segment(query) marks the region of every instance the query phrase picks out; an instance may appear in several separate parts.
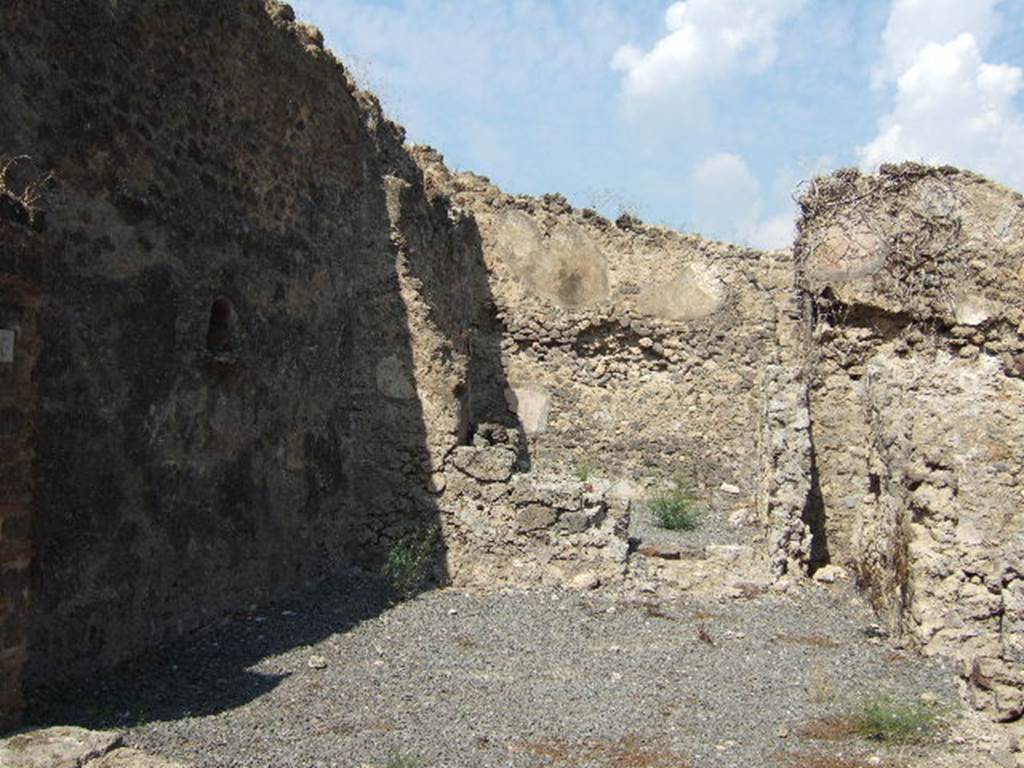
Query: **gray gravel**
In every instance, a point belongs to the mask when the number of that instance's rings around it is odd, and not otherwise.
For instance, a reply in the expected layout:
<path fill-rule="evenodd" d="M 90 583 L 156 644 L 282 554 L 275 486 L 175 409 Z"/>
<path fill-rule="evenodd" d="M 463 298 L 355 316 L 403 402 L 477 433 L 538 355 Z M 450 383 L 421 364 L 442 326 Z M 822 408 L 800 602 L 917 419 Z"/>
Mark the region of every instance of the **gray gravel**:
<path fill-rule="evenodd" d="M 916 696 L 927 690 L 955 702 L 954 674 L 950 669 L 896 652 L 892 646 L 864 635 L 873 617 L 852 594 L 810 587 L 794 595 L 760 597 L 754 600 L 699 603 L 684 598 L 659 604 L 601 591 L 583 594 L 542 590 L 480 597 L 441 589 L 389 609 L 375 581 L 347 577 L 272 610 L 239 616 L 216 630 L 192 636 L 101 679 L 73 688 L 35 692 L 31 715 L 39 723 L 63 722 L 102 727 L 131 725 L 128 744 L 201 767 L 254 766 L 313 767 L 403 764 L 403 768 L 522 766 L 693 767 L 786 765 L 785 755 L 835 747 L 798 738 L 798 727 L 816 718 L 846 711 L 880 687 Z M 877 745 L 842 743 L 843 751 L 877 751 Z"/>

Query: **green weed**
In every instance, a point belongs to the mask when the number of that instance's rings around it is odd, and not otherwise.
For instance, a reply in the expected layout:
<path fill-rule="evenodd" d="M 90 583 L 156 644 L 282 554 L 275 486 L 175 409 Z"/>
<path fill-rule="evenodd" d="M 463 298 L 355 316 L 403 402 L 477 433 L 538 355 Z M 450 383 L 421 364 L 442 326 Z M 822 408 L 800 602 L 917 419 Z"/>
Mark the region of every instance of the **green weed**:
<path fill-rule="evenodd" d="M 698 527 L 702 518 L 702 512 L 693 496 L 689 483 L 683 476 L 677 475 L 670 482 L 669 486 L 656 493 L 648 499 L 648 506 L 658 526 L 670 530 L 692 531 Z"/>
<path fill-rule="evenodd" d="M 890 694 L 879 694 L 863 702 L 859 718 L 862 723 L 863 735 L 871 739 L 899 743 L 910 743 L 927 741 L 934 737 L 945 716 L 945 708 L 910 698 L 898 698 Z"/>
<path fill-rule="evenodd" d="M 383 567 L 383 574 L 397 596 L 404 599 L 414 596 L 423 586 L 439 551 L 441 538 L 439 526 L 435 525 L 410 532 L 394 543 L 387 553 Z"/>
<path fill-rule="evenodd" d="M 389 756 L 383 768 L 418 768 L 420 764 L 419 761 L 412 757 L 393 752 Z"/>
<path fill-rule="evenodd" d="M 596 469 L 592 462 L 588 459 L 584 459 L 576 466 L 575 475 L 578 480 L 582 482 L 587 482 L 592 479 Z"/>

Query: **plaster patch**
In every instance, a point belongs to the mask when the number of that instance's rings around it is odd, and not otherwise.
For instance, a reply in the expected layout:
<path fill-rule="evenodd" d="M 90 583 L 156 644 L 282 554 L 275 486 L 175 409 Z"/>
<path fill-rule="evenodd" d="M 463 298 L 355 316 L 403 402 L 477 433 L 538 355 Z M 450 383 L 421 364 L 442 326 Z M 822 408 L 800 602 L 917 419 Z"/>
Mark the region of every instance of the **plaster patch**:
<path fill-rule="evenodd" d="M 376 366 L 376 381 L 378 390 L 383 394 L 388 397 L 400 400 L 409 400 L 416 397 L 416 389 L 415 384 L 405 365 L 394 355 L 383 358 Z"/>
<path fill-rule="evenodd" d="M 551 399 L 550 395 L 545 388 L 534 385 L 527 385 L 506 390 L 506 398 L 510 407 L 516 414 L 526 434 L 530 435 L 539 434 L 546 431 L 550 409 Z"/>
<path fill-rule="evenodd" d="M 557 225 L 544 237 L 540 227 L 533 218 L 520 211 L 509 211 L 504 216 L 498 231 L 498 245 L 510 267 L 526 290 L 564 308 L 579 307 L 605 300 L 608 294 L 607 266 L 605 256 L 582 228 L 570 222 L 564 222 Z"/>
<path fill-rule="evenodd" d="M 669 282 L 649 287 L 642 292 L 638 300 L 638 307 L 642 313 L 670 321 L 685 321 L 701 319 L 712 315 L 719 311 L 724 303 L 726 295 L 725 286 L 717 277 L 709 266 L 701 263 L 691 263 L 685 267 L 677 277 Z"/>

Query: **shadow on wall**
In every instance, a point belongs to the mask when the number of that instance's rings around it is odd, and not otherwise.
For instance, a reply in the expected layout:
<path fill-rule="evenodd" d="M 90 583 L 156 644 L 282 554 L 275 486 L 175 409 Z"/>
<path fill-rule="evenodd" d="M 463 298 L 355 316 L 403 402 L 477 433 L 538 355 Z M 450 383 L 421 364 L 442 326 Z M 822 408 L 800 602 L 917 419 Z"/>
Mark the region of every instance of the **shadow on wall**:
<path fill-rule="evenodd" d="M 76 695 L 65 680 L 86 678 L 160 643 L 170 643 L 159 656 L 200 638 L 179 639 L 234 612 L 272 601 L 357 564 L 376 571 L 404 534 L 437 526 L 440 514 L 433 484 L 437 457 L 485 421 L 516 425 L 505 404 L 499 347 L 465 342 L 482 325 L 495 322 L 478 235 L 473 220 L 452 218 L 446 201 L 425 199 L 421 174 L 401 147 L 401 132 L 350 91 L 330 57 L 309 55 L 290 20 L 268 17 L 262 0 L 215 4 L 199 15 L 183 0 L 114 5 L 91 0 L 80 3 L 22 3 L 0 7 L 0 154 L 29 155 L 61 181 L 48 209 L 41 283 L 51 300 L 39 321 L 44 350 L 37 368 L 39 386 L 30 655 L 25 677 L 39 723 Z M 281 679 L 245 671 L 257 658 L 322 638 L 382 611 L 389 603 L 363 595 L 310 623 L 259 626 L 237 621 L 222 642 L 239 644 L 210 678 L 176 689 L 173 701 L 152 704 L 169 717 L 228 709 L 273 687 Z M 404 302 L 406 264 L 447 347 L 467 353 L 441 361 L 446 377 L 464 381 L 459 392 L 423 391 L 428 378 L 413 354 L 423 327 Z M 407 254 L 393 240 L 384 178 L 390 173 L 405 178 L 408 211 L 397 224 L 414 248 Z M 462 425 L 447 425 L 424 413 L 424 396 L 443 411 L 456 393 L 464 399 Z M 413 375 L 412 392 L 380 386 L 383 360 Z M 239 105 L 262 104 L 260 120 L 240 119 Z M 92 703 L 75 701 L 82 711 L 96 710 L 101 690 L 95 677 Z M 444 552 L 435 552 L 434 579 L 444 581 Z"/>
<path fill-rule="evenodd" d="M 450 201 L 442 195 L 432 195 L 422 189 L 422 174 L 416 169 L 417 184 L 403 189 L 401 228 L 403 240 L 410 245 L 408 263 L 410 274 L 421 287 L 423 297 L 430 309 L 430 319 L 444 337 L 451 352 L 462 360 L 462 375 L 453 393 L 459 400 L 458 444 L 470 445 L 494 439 L 496 425 L 516 434 L 520 470 L 529 470 L 531 462 L 523 426 L 509 404 L 511 388 L 502 360 L 501 341 L 503 333 L 484 258 L 482 239 L 476 220 L 471 214 L 453 211 Z M 424 226 L 423 221 L 434 222 L 434 226 Z M 448 228 L 436 225 L 450 221 Z"/>

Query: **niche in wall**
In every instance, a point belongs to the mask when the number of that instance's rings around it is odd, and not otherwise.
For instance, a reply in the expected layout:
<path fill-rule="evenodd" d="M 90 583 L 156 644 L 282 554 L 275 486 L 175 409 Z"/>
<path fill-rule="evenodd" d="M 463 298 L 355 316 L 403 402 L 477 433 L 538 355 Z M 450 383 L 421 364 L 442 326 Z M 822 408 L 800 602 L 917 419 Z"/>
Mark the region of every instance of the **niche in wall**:
<path fill-rule="evenodd" d="M 237 352 L 238 338 L 238 325 L 237 316 L 232 302 L 225 297 L 217 297 L 211 304 L 206 341 L 207 352 L 217 355 L 227 355 Z"/>

